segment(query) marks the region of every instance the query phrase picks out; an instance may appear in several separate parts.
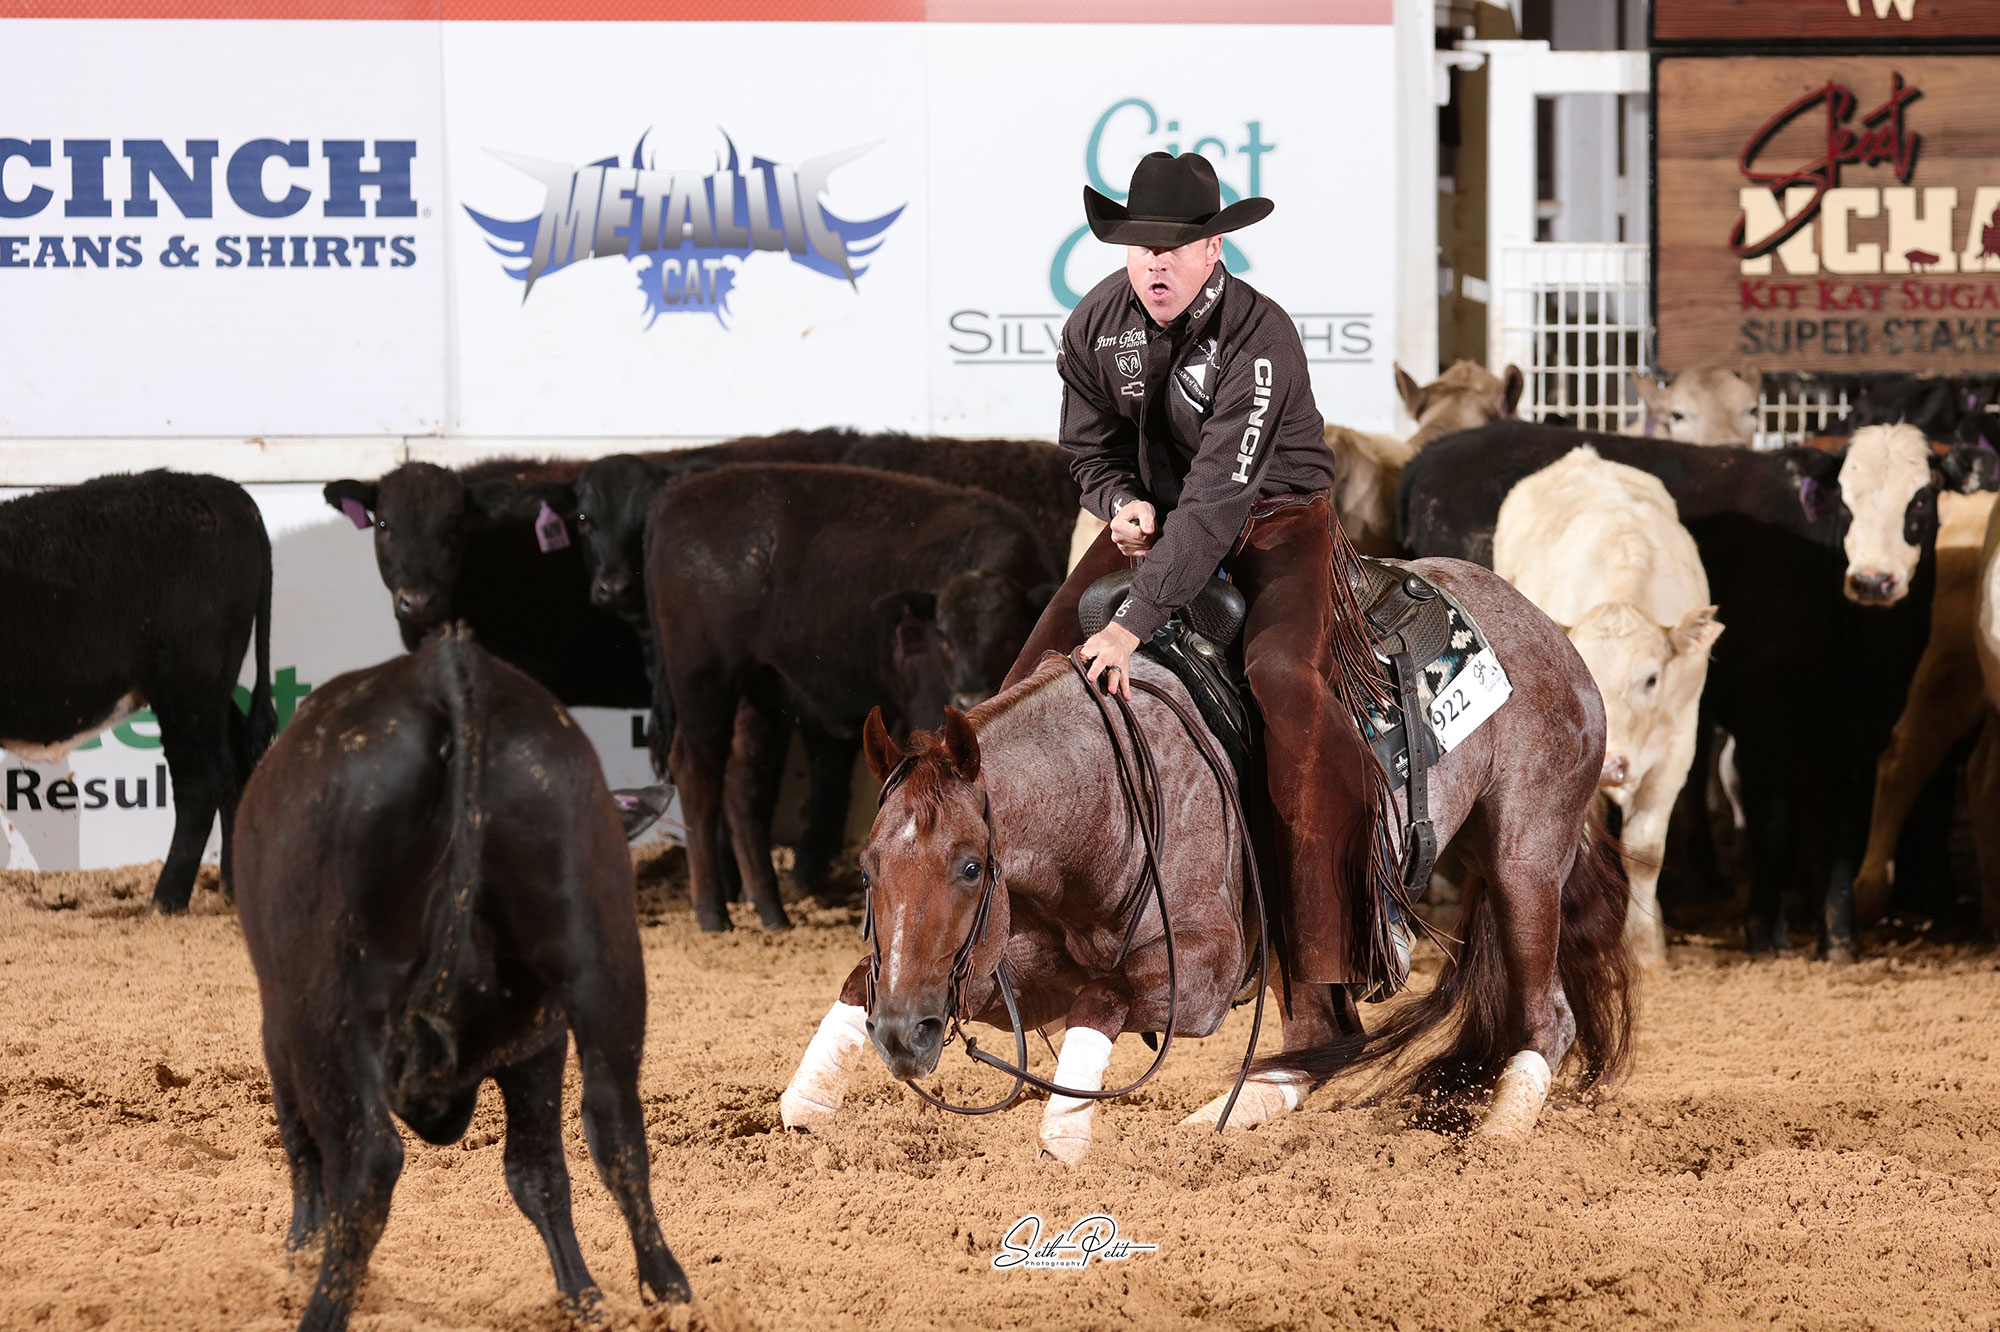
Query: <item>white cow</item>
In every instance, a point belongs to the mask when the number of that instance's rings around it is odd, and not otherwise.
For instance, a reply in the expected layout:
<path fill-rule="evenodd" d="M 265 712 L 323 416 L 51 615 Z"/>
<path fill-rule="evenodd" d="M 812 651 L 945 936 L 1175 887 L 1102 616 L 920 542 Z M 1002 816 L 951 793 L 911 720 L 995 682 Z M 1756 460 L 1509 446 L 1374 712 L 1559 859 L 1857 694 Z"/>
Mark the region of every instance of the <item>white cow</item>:
<path fill-rule="evenodd" d="M 1696 746 L 1699 701 L 1712 645 L 1722 631 L 1694 541 L 1679 521 L 1676 505 L 1660 481 L 1648 473 L 1602 459 L 1593 447 L 1583 446 L 1513 486 L 1500 509 L 1494 537 L 1494 569 L 1564 627 L 1604 696 L 1608 736 L 1600 790 L 1620 808 L 1632 896 L 1625 937 L 1643 963 L 1654 966 L 1664 960 L 1665 937 L 1657 906 L 1657 886 L 1669 815 L 1687 775 Z"/>
<path fill-rule="evenodd" d="M 1631 371 L 1632 382 L 1646 410 L 1642 422 L 1627 433 L 1669 438 L 1678 442 L 1714 445 L 1750 445 L 1757 429 L 1762 376 L 1756 365 L 1744 365 L 1740 370 L 1721 367 L 1692 367 L 1663 386 L 1649 376 Z"/>
<path fill-rule="evenodd" d="M 1434 382 L 1420 387 L 1399 365 L 1393 368 L 1399 395 L 1418 428 L 1408 439 L 1328 423 L 1323 438 L 1336 457 L 1335 507 L 1344 532 L 1359 554 L 1389 556 L 1397 555 L 1395 525 L 1396 497 L 1402 469 L 1431 440 L 1513 415 L 1524 385 L 1521 370 L 1509 364 L 1503 376 L 1496 376 L 1471 361 L 1459 360 Z"/>

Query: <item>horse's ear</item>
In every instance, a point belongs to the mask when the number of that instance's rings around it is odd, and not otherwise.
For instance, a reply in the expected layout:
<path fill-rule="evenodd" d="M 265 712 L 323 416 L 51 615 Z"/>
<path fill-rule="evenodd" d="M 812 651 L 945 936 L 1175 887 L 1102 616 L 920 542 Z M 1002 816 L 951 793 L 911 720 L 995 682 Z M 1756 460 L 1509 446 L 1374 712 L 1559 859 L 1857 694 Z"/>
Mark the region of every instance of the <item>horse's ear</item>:
<path fill-rule="evenodd" d="M 950 706 L 946 706 L 942 734 L 947 752 L 959 777 L 968 782 L 976 780 L 980 766 L 980 750 L 976 734 L 963 713 Z"/>
<path fill-rule="evenodd" d="M 1517 364 L 1509 363 L 1505 369 L 1502 381 L 1501 404 L 1501 416 L 1507 418 L 1512 418 L 1516 416 L 1518 405 L 1524 389 L 1525 382 L 1523 373 Z"/>
<path fill-rule="evenodd" d="M 1412 419 L 1419 419 L 1424 405 L 1422 387 L 1398 364 L 1392 363 L 1395 385 L 1400 398 Z"/>
<path fill-rule="evenodd" d="M 873 708 L 864 725 L 863 746 L 868 766 L 878 783 L 884 782 L 905 755 L 889 735 L 878 707 Z"/>

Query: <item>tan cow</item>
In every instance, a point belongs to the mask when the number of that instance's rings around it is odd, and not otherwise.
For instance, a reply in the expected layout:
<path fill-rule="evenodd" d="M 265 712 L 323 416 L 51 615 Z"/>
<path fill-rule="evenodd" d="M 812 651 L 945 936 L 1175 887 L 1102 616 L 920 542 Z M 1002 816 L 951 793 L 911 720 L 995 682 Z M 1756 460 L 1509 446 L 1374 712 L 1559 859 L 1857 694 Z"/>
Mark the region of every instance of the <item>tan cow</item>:
<path fill-rule="evenodd" d="M 1886 908 L 1893 879 L 1893 860 L 1902 828 L 1920 792 L 1958 740 L 1979 723 L 1987 712 L 1974 626 L 1981 607 L 1981 547 L 1996 501 L 1993 493 L 1940 493 L 1936 575 L 1929 635 L 1889 744 L 1879 759 L 1867 849 L 1854 883 L 1857 922 L 1876 920 Z"/>
<path fill-rule="evenodd" d="M 1396 555 L 1395 512 L 1397 491 L 1403 467 L 1430 441 L 1456 431 L 1474 428 L 1514 414 L 1524 383 L 1520 368 L 1509 364 L 1503 376 L 1496 376 L 1471 361 L 1459 360 L 1437 380 L 1421 387 L 1399 366 L 1394 367 L 1395 381 L 1404 406 L 1419 428 L 1407 439 L 1327 423 L 1323 438 L 1336 455 L 1337 475 L 1334 503 L 1346 535 L 1360 554 L 1382 556 Z"/>
<path fill-rule="evenodd" d="M 1657 477 L 1604 459 L 1587 444 L 1513 486 L 1500 508 L 1494 536 L 1494 569 L 1565 628 L 1603 694 L 1607 721 L 1606 753 L 1600 789 L 1621 811 L 1632 896 L 1625 937 L 1643 963 L 1657 965 L 1664 960 L 1665 936 L 1657 905 L 1657 884 L 1669 817 L 1696 751 L 1699 705 L 1712 645 L 1722 631 L 1696 546 L 1680 522 L 1674 501 Z"/>
<path fill-rule="evenodd" d="M 1684 443 L 1750 446 L 1757 431 L 1762 374 L 1754 364 L 1738 369 L 1719 367 L 1694 367 L 1680 373 L 1666 386 L 1636 370 L 1631 372 L 1632 381 L 1646 411 L 1641 424 L 1626 433 L 1663 437 Z"/>

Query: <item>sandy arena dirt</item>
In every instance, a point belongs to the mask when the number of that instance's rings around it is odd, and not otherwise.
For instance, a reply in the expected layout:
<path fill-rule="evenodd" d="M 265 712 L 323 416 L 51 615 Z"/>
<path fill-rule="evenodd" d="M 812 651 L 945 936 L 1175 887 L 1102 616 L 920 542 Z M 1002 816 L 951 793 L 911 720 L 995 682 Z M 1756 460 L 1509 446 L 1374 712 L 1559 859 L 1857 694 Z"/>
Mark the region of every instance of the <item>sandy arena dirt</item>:
<path fill-rule="evenodd" d="M 1039 1101 L 978 1121 L 925 1110 L 868 1054 L 837 1127 L 816 1138 L 780 1130 L 776 1096 L 861 946 L 853 909 L 800 904 L 793 933 L 700 936 L 668 859 L 641 867 L 651 1017 L 643 1087 L 662 1224 L 698 1295 L 691 1311 L 641 1307 L 627 1237 L 583 1150 L 573 1069 L 568 1103 L 578 1228 L 614 1327 L 791 1328 L 1682 1328 L 1994 1328 L 2000 1320 L 2000 1100 L 1994 956 L 1934 946 L 1898 948 L 1846 969 L 1800 960 L 1752 963 L 1708 942 L 1676 946 L 1667 972 L 1645 987 L 1636 1073 L 1601 1103 L 1554 1102 L 1533 1141 L 1515 1148 L 1411 1129 L 1407 1109 L 1336 1109 L 1323 1091 L 1285 1122 L 1218 1140 L 1175 1123 L 1226 1085 L 1249 1027 L 1245 1009 L 1213 1040 L 1181 1044 L 1156 1084 L 1099 1112 L 1095 1152 L 1074 1171 L 1032 1158 Z M 258 1040 L 258 999 L 233 909 L 203 890 L 190 917 L 163 921 L 144 907 L 156 867 L 104 873 L 0 876 L 0 1329 L 283 1329 L 299 1317 L 314 1264 L 282 1253 L 290 1196 Z M 541 1245 L 503 1186 L 499 1101 L 490 1084 L 465 1142 L 439 1149 L 414 1140 L 353 1326 L 365 1330 L 566 1327 Z M 992 1271 L 1001 1232 L 1031 1211 L 1059 1228 L 1098 1210 L 1159 1251 L 1077 1272 Z M 995 1088 L 949 1050 L 942 1084 L 965 1096 Z M 1120 1043 L 1109 1077 L 1135 1076 L 1149 1053 L 1134 1039 Z"/>

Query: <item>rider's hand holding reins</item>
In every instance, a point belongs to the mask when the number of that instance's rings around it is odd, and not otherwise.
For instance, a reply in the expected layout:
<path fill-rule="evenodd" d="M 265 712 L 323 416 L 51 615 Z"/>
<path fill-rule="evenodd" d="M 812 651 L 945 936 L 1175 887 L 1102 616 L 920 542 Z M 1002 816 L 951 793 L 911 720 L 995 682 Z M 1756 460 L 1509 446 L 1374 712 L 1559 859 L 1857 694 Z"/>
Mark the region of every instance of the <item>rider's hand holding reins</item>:
<path fill-rule="evenodd" d="M 1153 545 L 1158 528 L 1156 510 L 1152 503 L 1142 500 L 1132 500 L 1121 506 L 1109 525 L 1113 543 L 1121 554 L 1129 558 L 1144 556 Z"/>
<path fill-rule="evenodd" d="M 1094 683 L 1102 672 L 1104 678 L 1104 687 L 1129 701 L 1131 697 L 1130 684 L 1130 667 L 1132 654 L 1140 642 L 1139 638 L 1121 625 L 1110 623 L 1078 648 L 1079 657 L 1090 664 L 1085 678 Z"/>

